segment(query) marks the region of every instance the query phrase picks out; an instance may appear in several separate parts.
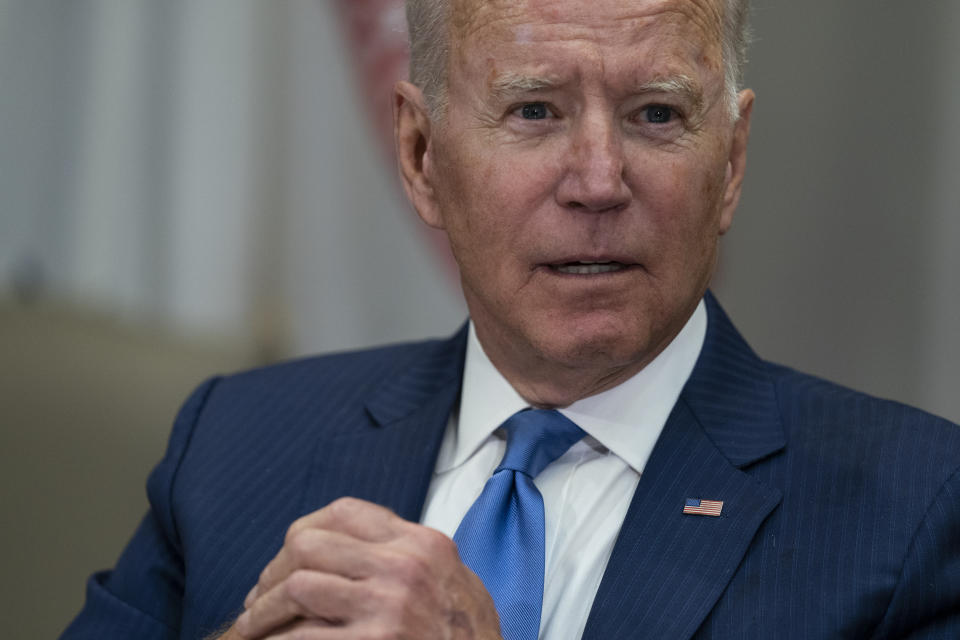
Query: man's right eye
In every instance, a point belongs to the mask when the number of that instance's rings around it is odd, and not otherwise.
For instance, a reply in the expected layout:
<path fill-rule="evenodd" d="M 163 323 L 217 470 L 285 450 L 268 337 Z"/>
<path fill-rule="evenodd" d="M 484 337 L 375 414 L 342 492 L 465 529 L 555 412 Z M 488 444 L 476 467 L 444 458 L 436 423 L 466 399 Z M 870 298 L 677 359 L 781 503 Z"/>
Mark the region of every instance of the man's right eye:
<path fill-rule="evenodd" d="M 523 104 L 516 112 L 524 119 L 529 120 L 536 120 L 545 119 L 551 115 L 546 103 L 539 102 Z"/>

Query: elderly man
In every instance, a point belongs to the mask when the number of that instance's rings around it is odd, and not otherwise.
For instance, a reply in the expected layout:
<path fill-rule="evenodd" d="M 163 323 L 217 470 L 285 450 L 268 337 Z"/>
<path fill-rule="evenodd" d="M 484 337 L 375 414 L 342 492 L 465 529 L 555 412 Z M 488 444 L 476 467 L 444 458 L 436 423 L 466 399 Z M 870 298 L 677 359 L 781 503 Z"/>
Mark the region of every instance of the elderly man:
<path fill-rule="evenodd" d="M 744 49 L 744 0 L 409 0 L 413 80 L 395 87 L 396 142 L 404 188 L 423 221 L 446 232 L 459 266 L 471 323 L 451 339 L 289 363 L 208 382 L 191 397 L 177 419 L 167 455 L 149 479 L 150 512 L 114 571 L 91 577 L 86 607 L 64 638 L 197 638 L 214 632 L 233 639 L 380 638 L 957 638 L 960 630 L 960 428 L 924 413 L 852 392 L 757 359 L 707 292 L 721 237 L 730 227 L 744 176 L 753 92 L 738 89 Z"/>

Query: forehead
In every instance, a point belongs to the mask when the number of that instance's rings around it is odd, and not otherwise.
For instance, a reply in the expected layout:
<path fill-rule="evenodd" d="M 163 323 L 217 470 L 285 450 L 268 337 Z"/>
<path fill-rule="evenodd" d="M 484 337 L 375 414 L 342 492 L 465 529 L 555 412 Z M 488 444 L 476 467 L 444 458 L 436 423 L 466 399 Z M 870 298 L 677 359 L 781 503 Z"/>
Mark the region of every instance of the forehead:
<path fill-rule="evenodd" d="M 495 38 L 533 41 L 543 32 L 563 31 L 563 37 L 570 39 L 591 39 L 601 35 L 608 44 L 628 44 L 655 28 L 698 38 L 702 42 L 720 45 L 723 27 L 722 0 L 454 0 L 451 18 L 452 34 L 457 44 L 466 44 L 479 39 Z"/>
<path fill-rule="evenodd" d="M 700 76 L 701 83 L 716 84 L 715 79 L 708 80 L 702 72 L 715 76 L 721 75 L 722 0 L 456 0 L 451 17 L 451 30 L 454 68 L 482 68 L 491 75 L 511 66 L 554 67 L 572 62 L 583 74 L 598 72 L 609 80 L 621 76 L 640 79 L 647 73 Z"/>

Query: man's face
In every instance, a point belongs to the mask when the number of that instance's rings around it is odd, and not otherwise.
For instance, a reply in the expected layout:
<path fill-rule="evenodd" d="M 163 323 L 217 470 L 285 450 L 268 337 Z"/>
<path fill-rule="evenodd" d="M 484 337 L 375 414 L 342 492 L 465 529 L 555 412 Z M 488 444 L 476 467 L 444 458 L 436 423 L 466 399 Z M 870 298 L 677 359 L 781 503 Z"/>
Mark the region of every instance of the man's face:
<path fill-rule="evenodd" d="M 422 172 L 429 190 L 411 197 L 425 221 L 446 230 L 460 269 L 464 295 L 481 340 L 496 365 L 504 367 L 641 368 L 674 338 L 705 291 L 715 263 L 719 236 L 728 229 L 739 192 L 752 94 L 741 95 L 742 120 L 736 124 L 726 106 L 720 40 L 721 16 L 714 0 L 531 0 L 478 2 L 458 7 L 454 14 L 446 116 L 432 126 L 422 158 Z"/>

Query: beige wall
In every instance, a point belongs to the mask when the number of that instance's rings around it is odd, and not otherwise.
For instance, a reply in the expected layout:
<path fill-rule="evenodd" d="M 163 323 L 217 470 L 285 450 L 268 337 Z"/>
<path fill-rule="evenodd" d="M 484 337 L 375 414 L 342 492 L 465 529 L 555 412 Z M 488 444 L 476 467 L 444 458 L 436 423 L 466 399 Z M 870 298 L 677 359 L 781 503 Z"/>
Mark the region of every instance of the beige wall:
<path fill-rule="evenodd" d="M 99 314 L 46 306 L 26 309 L 0 303 L 0 544 L 4 579 L 0 588 L 0 617 L 4 622 L 4 638 L 54 638 L 82 605 L 85 577 L 92 571 L 111 566 L 146 509 L 144 483 L 149 470 L 161 456 L 174 412 L 190 390 L 209 375 L 250 366 L 255 359 L 240 346 L 199 344 L 143 329 L 133 330 Z"/>

